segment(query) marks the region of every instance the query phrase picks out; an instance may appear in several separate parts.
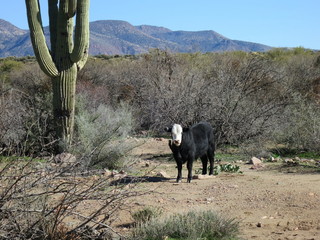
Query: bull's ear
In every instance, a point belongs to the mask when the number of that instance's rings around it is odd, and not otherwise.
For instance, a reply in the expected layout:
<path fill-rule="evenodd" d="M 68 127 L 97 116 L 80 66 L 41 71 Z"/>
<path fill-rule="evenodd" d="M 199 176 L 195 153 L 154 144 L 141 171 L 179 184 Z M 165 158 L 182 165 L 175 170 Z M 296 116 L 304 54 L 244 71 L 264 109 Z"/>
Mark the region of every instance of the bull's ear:
<path fill-rule="evenodd" d="M 166 127 L 164 130 L 164 131 L 169 132 L 173 131 L 172 130 L 172 127 Z"/>

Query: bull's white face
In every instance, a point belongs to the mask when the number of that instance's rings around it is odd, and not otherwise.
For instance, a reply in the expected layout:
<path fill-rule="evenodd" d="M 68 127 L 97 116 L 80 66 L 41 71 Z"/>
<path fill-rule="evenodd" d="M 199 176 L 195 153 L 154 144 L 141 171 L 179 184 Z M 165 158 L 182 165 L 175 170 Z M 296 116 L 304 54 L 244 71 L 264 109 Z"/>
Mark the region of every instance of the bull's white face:
<path fill-rule="evenodd" d="M 174 144 L 177 146 L 181 146 L 180 145 L 182 141 L 182 134 L 183 130 L 182 126 L 178 124 L 174 124 L 172 128 L 172 132 L 171 130 L 173 143 Z"/>

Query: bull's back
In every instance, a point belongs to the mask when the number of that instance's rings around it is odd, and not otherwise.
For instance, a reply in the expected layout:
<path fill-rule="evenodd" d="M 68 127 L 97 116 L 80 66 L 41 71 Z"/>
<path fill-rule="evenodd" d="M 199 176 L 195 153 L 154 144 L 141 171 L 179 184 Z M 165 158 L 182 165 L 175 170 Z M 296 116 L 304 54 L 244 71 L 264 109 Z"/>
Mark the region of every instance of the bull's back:
<path fill-rule="evenodd" d="M 192 135 L 193 133 L 193 138 L 196 148 L 196 152 L 195 157 L 197 158 L 202 156 L 206 154 L 209 148 L 210 149 L 214 152 L 214 136 L 213 129 L 209 123 L 203 122 L 201 122 L 191 127 Z"/>

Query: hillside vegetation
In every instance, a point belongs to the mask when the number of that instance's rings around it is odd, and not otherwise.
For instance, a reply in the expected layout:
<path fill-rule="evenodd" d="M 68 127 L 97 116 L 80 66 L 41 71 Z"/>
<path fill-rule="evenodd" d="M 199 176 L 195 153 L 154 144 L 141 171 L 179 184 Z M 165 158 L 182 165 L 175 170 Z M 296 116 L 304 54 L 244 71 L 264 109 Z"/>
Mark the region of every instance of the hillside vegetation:
<path fill-rule="evenodd" d="M 260 151 L 269 145 L 300 151 L 308 151 L 320 153 L 320 104 L 320 54 L 300 48 L 291 50 L 277 49 L 264 53 L 231 52 L 227 53 L 189 54 L 173 54 L 155 49 L 146 54 L 131 56 L 107 56 L 103 55 L 91 57 L 87 65 L 79 74 L 77 86 L 77 136 L 74 140 L 76 148 L 90 152 L 92 147 L 103 142 L 106 137 L 111 138 L 123 137 L 146 130 L 153 134 L 161 135 L 164 127 L 175 122 L 187 126 L 203 120 L 210 122 L 215 128 L 218 145 L 230 145 L 243 147 L 246 151 Z M 0 117 L 0 138 L 1 154 L 32 155 L 49 155 L 54 138 L 52 128 L 51 97 L 51 82 L 42 74 L 33 58 L 4 58 L 0 64 L 1 79 L 0 88 L 2 113 Z"/>

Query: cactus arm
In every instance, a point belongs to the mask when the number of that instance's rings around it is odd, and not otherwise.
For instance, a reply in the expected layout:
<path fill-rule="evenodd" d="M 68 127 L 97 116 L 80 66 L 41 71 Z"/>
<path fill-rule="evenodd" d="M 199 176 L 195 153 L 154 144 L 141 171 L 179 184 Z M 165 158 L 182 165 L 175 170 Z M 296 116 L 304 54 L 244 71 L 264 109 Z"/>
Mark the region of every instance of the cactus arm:
<path fill-rule="evenodd" d="M 74 17 L 74 16 L 76 12 L 77 4 L 77 0 L 69 0 L 68 13 L 68 17 L 70 18 Z"/>
<path fill-rule="evenodd" d="M 76 23 L 74 43 L 74 48 L 71 54 L 71 60 L 75 63 L 81 60 L 84 61 L 87 57 L 84 55 L 88 54 L 89 44 L 89 0 L 78 0 L 77 5 Z"/>
<path fill-rule="evenodd" d="M 43 31 L 40 11 L 39 4 L 38 0 L 25 0 L 27 11 L 28 22 L 30 31 L 30 35 L 35 55 L 40 66 L 44 73 L 51 77 L 54 77 L 60 75 L 57 69 L 47 46 L 45 38 Z"/>
<path fill-rule="evenodd" d="M 88 55 L 88 51 L 86 51 L 86 52 L 83 56 L 77 63 L 77 68 L 79 72 L 82 68 L 83 68 L 87 61 L 89 53 Z"/>
<path fill-rule="evenodd" d="M 58 11 L 58 5 L 57 7 L 58 1 L 59 0 L 48 0 L 49 19 L 50 33 L 51 51 L 52 58 L 55 59 L 56 50 L 57 32 Z"/>

